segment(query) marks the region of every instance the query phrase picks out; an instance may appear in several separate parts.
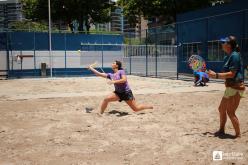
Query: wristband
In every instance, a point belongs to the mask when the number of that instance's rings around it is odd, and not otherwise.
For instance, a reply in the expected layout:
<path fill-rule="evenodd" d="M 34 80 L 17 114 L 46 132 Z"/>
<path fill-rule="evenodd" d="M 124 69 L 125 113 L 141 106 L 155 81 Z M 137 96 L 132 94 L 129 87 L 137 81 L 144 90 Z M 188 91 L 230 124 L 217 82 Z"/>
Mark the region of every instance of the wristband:
<path fill-rule="evenodd" d="M 218 79 L 219 78 L 219 74 L 217 73 L 216 72 L 216 77 L 214 78 Z"/>

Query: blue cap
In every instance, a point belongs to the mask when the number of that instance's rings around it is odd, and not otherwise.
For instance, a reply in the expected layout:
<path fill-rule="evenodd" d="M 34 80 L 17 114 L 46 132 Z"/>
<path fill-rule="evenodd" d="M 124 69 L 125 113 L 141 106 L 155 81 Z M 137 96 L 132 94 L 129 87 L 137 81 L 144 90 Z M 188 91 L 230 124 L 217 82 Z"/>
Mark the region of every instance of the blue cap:
<path fill-rule="evenodd" d="M 223 37 L 225 38 L 221 38 L 219 41 L 223 42 L 221 43 L 226 43 L 230 41 L 231 40 L 227 37 Z"/>

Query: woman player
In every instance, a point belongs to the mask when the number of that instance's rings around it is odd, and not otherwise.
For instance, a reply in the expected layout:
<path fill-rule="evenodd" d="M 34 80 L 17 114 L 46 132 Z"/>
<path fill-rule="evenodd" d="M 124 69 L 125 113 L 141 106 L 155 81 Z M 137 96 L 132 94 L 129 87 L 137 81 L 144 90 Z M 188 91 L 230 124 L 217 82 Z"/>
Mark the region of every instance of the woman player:
<path fill-rule="evenodd" d="M 107 83 L 110 84 L 114 84 L 115 90 L 114 92 L 109 95 L 103 100 L 101 105 L 100 114 L 103 114 L 109 102 L 120 101 L 120 102 L 124 100 L 129 106 L 132 110 L 136 112 L 139 111 L 146 109 L 153 109 L 153 106 L 149 105 L 140 104 L 136 104 L 136 102 L 132 92 L 128 84 L 127 79 L 125 72 L 122 68 L 122 63 L 119 61 L 114 61 L 112 64 L 112 69 L 114 73 L 104 73 L 98 72 L 96 69 L 95 70 L 91 64 L 88 68 L 95 74 L 101 77 L 110 79 L 111 80 Z"/>
<path fill-rule="evenodd" d="M 222 41 L 222 48 L 227 55 L 224 60 L 223 72 L 221 73 L 217 73 L 213 71 L 210 70 L 208 71 L 209 77 L 218 79 L 225 79 L 225 83 L 226 89 L 223 97 L 219 106 L 220 122 L 220 126 L 219 131 L 215 132 L 217 136 L 222 135 L 225 133 L 225 126 L 227 119 L 227 115 L 228 115 L 232 123 L 235 130 L 235 137 L 239 137 L 241 136 L 240 131 L 240 126 L 238 118 L 236 115 L 236 111 L 239 105 L 240 101 L 240 100 L 244 95 L 245 88 L 244 83 L 243 70 L 242 61 L 240 53 L 240 49 L 234 36 L 229 36 L 224 39 L 220 40 Z"/>

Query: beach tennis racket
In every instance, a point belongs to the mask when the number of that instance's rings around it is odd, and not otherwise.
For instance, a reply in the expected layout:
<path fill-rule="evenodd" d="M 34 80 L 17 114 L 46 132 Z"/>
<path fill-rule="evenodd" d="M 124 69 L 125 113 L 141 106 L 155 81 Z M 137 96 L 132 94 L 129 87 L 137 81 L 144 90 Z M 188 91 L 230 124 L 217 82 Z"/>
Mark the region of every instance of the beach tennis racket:
<path fill-rule="evenodd" d="M 201 56 L 197 55 L 191 55 L 189 59 L 188 60 L 188 64 L 190 68 L 194 71 L 201 71 L 205 72 L 206 70 L 206 63 L 205 61 Z"/>
<path fill-rule="evenodd" d="M 97 62 L 95 60 L 95 62 L 89 65 L 89 67 L 95 68 L 97 66 Z"/>
<path fill-rule="evenodd" d="M 98 67 L 98 62 L 96 60 L 95 62 L 89 65 L 89 67 L 98 68 L 102 71 L 101 72 L 106 74 L 104 70 L 103 71 L 102 67 Z M 111 85 L 109 82 L 109 80 L 110 79 L 106 78 L 107 82 L 107 84 Z M 112 79 L 111 78 L 111 80 L 112 80 Z"/>
<path fill-rule="evenodd" d="M 89 65 L 90 68 L 90 66 L 94 68 L 98 68 L 104 73 L 106 72 L 102 69 L 103 68 L 98 66 L 98 62 L 96 60 L 95 62 Z"/>

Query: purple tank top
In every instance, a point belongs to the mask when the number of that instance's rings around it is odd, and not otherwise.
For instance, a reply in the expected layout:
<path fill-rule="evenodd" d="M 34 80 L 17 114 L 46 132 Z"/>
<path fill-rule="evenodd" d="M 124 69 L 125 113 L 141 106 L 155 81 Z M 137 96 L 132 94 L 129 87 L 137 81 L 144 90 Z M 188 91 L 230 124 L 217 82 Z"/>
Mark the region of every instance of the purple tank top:
<path fill-rule="evenodd" d="M 107 73 L 107 78 L 113 80 L 120 80 L 124 74 L 125 75 L 126 75 L 124 70 L 119 70 L 115 73 Z M 115 88 L 115 91 L 118 92 L 122 92 L 129 91 L 131 90 L 129 86 L 127 81 L 124 83 L 114 84 Z"/>

